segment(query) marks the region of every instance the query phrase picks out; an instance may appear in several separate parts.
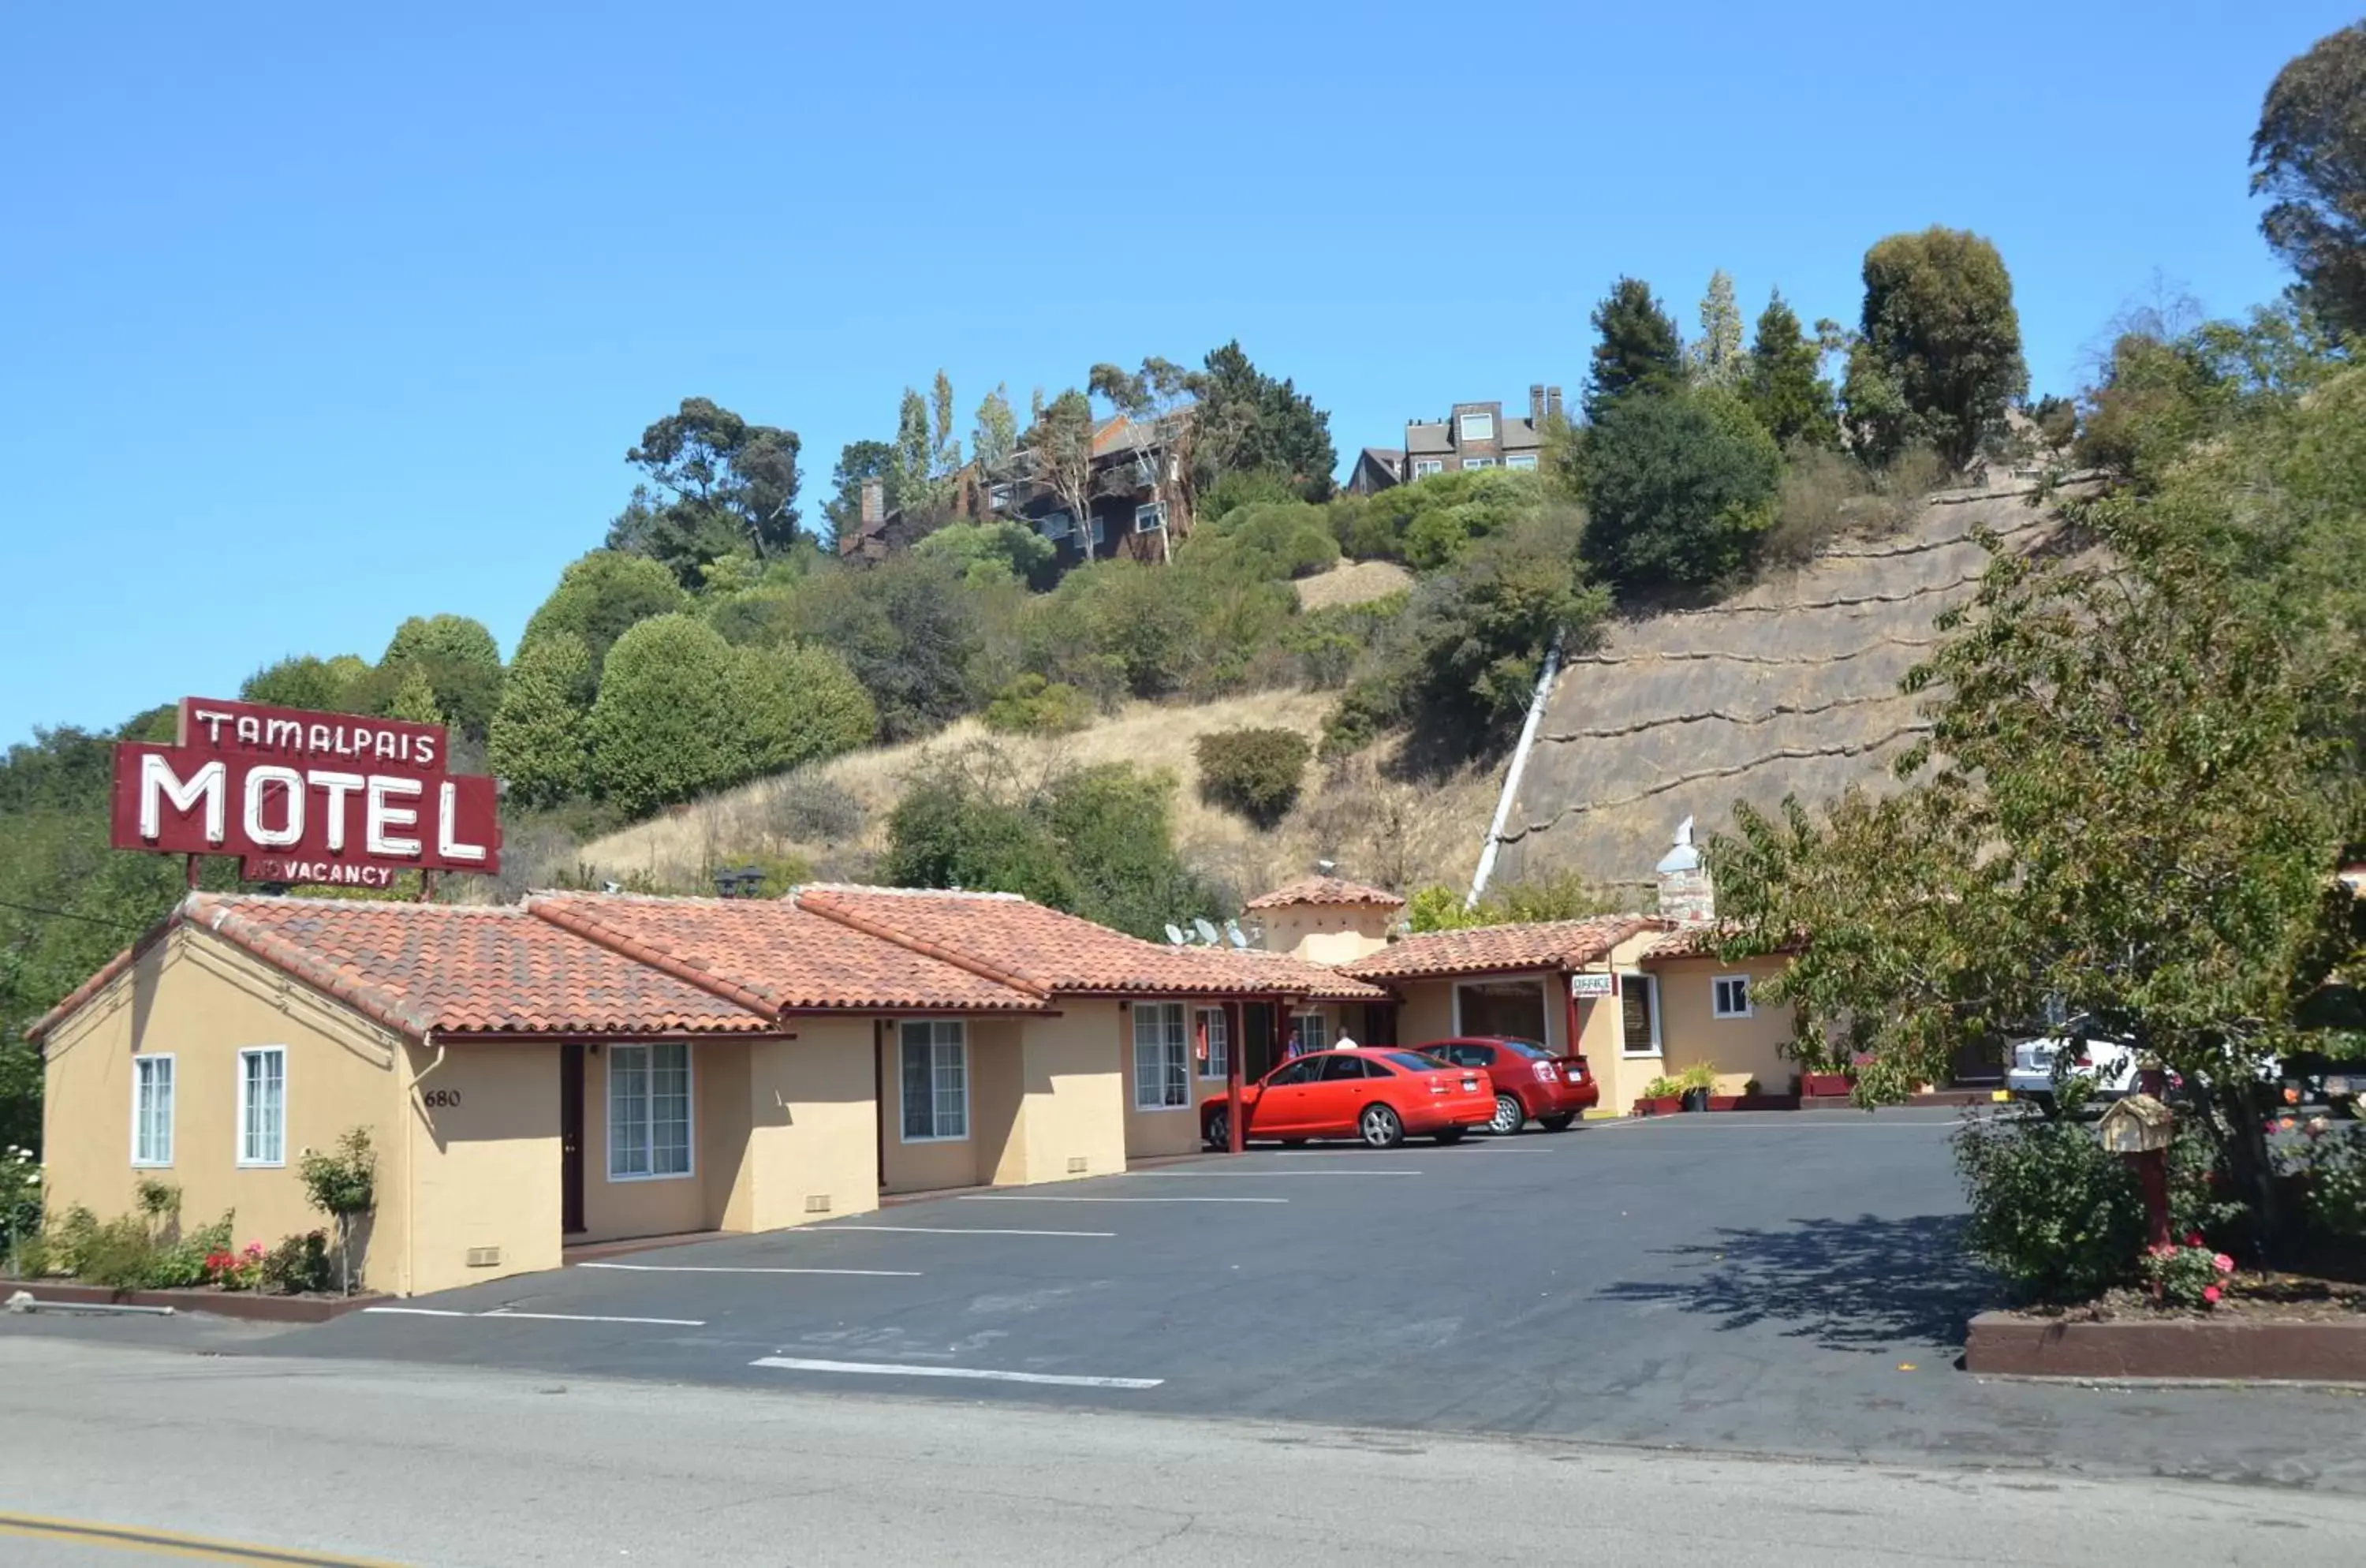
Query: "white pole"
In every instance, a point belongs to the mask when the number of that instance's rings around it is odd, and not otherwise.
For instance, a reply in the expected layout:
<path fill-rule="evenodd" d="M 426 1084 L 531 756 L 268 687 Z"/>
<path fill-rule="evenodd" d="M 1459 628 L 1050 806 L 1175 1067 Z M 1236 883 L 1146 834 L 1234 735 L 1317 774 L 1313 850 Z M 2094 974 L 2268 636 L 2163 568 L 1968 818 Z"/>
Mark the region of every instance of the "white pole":
<path fill-rule="evenodd" d="M 1547 651 L 1515 749 L 1508 765 L 1503 787 L 1464 907 L 1468 909 L 1475 908 L 1489 883 L 1522 774 L 1559 669 L 1560 657 L 1558 632 L 1553 646 Z"/>

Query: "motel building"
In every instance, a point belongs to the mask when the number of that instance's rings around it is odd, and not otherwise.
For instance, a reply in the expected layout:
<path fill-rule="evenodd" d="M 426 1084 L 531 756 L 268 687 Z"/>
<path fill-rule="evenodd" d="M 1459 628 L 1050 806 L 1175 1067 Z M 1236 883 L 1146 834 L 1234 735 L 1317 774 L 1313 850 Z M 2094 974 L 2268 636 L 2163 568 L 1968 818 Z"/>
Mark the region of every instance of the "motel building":
<path fill-rule="evenodd" d="M 1056 1181 L 1123 1170 L 1128 1159 L 1197 1150 L 1201 1100 L 1225 1091 L 1229 1073 L 1277 1059 L 1290 1030 L 1332 1041 L 1391 998 L 1380 986 L 1287 953 L 1151 944 L 1008 895 L 813 886 L 773 900 L 546 894 L 501 908 L 197 893 L 32 1027 L 45 1060 L 47 1202 L 130 1213 L 141 1178 L 175 1182 L 186 1214 L 202 1220 L 234 1210 L 237 1238 L 271 1240 L 321 1225 L 297 1179 L 299 1155 L 364 1127 L 377 1155 L 377 1206 L 358 1250 L 366 1287 L 405 1295 L 560 1266 L 568 1245 L 712 1231 L 756 1232 L 864 1213 L 890 1195 Z"/>

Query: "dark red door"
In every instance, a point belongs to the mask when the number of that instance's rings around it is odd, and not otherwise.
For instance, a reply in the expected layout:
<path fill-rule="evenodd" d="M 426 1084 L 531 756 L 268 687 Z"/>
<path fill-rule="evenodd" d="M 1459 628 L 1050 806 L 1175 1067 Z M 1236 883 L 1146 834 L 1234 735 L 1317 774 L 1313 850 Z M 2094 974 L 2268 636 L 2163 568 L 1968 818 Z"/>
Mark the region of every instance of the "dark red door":
<path fill-rule="evenodd" d="M 584 1213 L 585 1194 L 584 1156 L 584 1100 L 585 1046 L 572 1043 L 562 1046 L 560 1067 L 562 1182 L 562 1229 L 565 1234 L 579 1234 L 586 1228 Z"/>

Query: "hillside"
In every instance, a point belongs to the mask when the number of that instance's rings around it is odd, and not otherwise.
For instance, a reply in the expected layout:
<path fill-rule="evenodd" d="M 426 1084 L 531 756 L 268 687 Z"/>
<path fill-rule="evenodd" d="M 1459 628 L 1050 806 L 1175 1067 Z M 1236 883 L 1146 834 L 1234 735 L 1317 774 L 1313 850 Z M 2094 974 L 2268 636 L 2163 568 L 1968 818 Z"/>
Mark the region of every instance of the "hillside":
<path fill-rule="evenodd" d="M 1336 694 L 1279 691 L 1186 706 L 1134 703 L 1076 735 L 1048 739 L 993 735 L 975 719 L 963 720 L 925 741 L 865 750 L 837 758 L 806 773 L 766 779 L 685 806 L 583 846 L 579 858 L 591 874 L 689 891 L 702 886 L 709 867 L 761 854 L 804 860 L 819 877 L 862 879 L 885 841 L 885 821 L 907 779 L 952 763 L 975 748 L 993 747 L 998 762 L 1022 779 L 1065 766 L 1116 762 L 1171 771 L 1178 779 L 1175 820 L 1176 845 L 1185 860 L 1245 900 L 1329 857 L 1361 876 L 1398 886 L 1465 879 L 1493 806 L 1498 778 L 1483 769 L 1438 784 L 1414 785 L 1387 779 L 1380 755 L 1311 768 L 1301 804 L 1269 835 L 1199 800 L 1194 744 L 1208 732 L 1253 726 L 1288 728 L 1314 739 Z M 809 801 L 819 795 L 839 801 L 840 831 L 817 834 Z"/>
<path fill-rule="evenodd" d="M 1736 798 L 1771 809 L 1788 793 L 1818 804 L 1855 784 L 1880 785 L 1897 755 L 1927 728 L 1898 682 L 1935 641 L 1934 617 L 1971 596 L 1988 558 L 1971 536 L 1983 527 L 2024 550 L 2052 536 L 2056 515 L 2031 506 L 2032 489 L 2024 485 L 1940 492 L 1897 535 L 1841 544 L 1803 569 L 1771 576 L 1745 592 L 1709 608 L 1619 623 L 1598 650 L 1571 661 L 1549 701 L 1500 853 L 1499 881 L 1571 870 L 1600 884 L 1645 882 L 1681 818 L 1694 815 L 1702 837 L 1727 825 Z"/>

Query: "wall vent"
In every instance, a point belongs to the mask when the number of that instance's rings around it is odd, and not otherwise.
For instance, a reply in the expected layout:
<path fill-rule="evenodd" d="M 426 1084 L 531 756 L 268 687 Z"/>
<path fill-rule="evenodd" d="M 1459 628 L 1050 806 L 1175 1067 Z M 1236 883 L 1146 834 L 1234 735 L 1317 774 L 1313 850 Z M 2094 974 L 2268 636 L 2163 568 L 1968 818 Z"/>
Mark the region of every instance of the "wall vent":
<path fill-rule="evenodd" d="M 500 1266 L 501 1260 L 501 1248 L 496 1246 L 468 1248 L 466 1255 L 467 1267 L 473 1268 Z"/>
<path fill-rule="evenodd" d="M 1084 1156 L 1069 1156 L 1066 1166 L 1068 1174 L 1085 1174 L 1087 1169 L 1087 1159 Z"/>
<path fill-rule="evenodd" d="M 826 1213 L 831 1212 L 831 1197 L 827 1194 L 807 1195 L 805 1201 L 805 1212 L 808 1213 Z"/>

